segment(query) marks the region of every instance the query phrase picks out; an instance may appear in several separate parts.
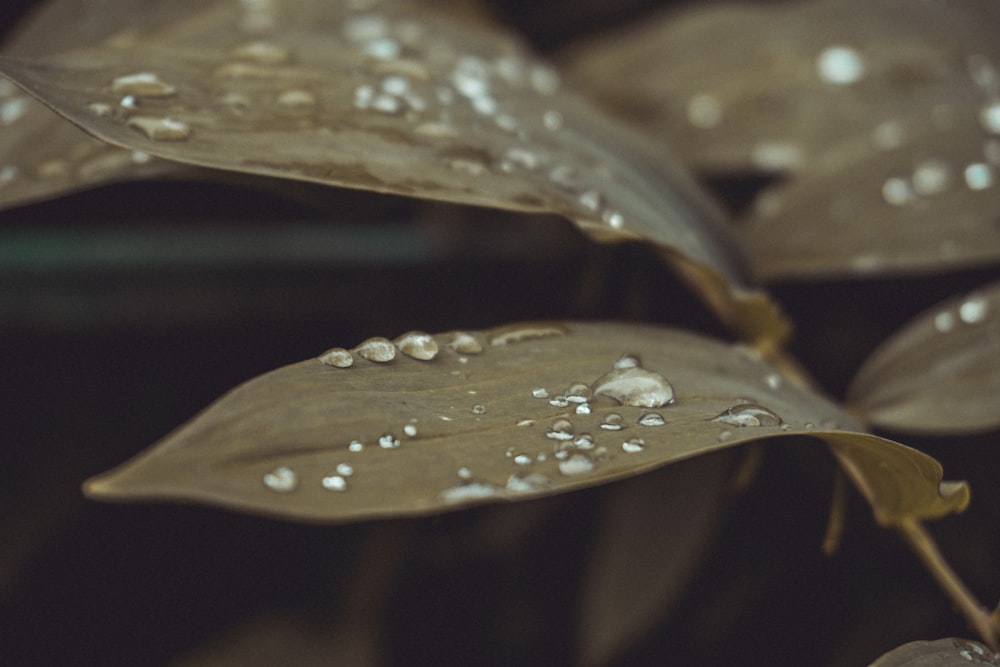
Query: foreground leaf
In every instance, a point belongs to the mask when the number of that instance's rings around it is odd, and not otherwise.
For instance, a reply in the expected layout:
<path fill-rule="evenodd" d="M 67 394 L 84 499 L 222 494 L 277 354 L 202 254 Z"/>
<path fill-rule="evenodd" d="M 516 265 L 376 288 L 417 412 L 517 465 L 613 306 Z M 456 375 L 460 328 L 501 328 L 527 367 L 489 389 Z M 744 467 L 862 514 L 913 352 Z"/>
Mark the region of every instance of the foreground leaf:
<path fill-rule="evenodd" d="M 903 433 L 960 434 L 988 431 L 1000 427 L 1000 283 L 994 283 L 966 296 L 950 300 L 923 314 L 881 345 L 864 363 L 848 391 L 848 400 L 868 423 Z"/>
<path fill-rule="evenodd" d="M 633 136 L 560 87 L 558 75 L 501 32 L 480 23 L 455 21 L 433 5 L 386 2 L 374 10 L 353 10 L 345 4 L 300 0 L 273 6 L 242 5 L 232 0 L 215 0 L 198 14 L 144 33 L 142 39 L 111 40 L 44 59 L 3 58 L 3 71 L 51 107 L 104 141 L 148 154 L 196 165 L 501 208 L 559 213 L 573 220 L 590 235 L 602 241 L 642 239 L 662 248 L 664 255 L 726 321 L 750 337 L 783 338 L 786 326 L 767 296 L 751 288 L 727 226 L 695 186 L 657 147 Z"/>
<path fill-rule="evenodd" d="M 859 427 L 833 404 L 792 384 L 744 349 L 670 329 L 624 324 L 524 323 L 476 333 L 412 334 L 397 340 L 371 339 L 351 352 L 338 347 L 315 359 L 278 369 L 238 387 L 154 447 L 114 471 L 86 482 L 87 495 L 106 500 L 188 500 L 298 520 L 337 522 L 376 517 L 429 514 L 471 504 L 539 497 L 633 476 L 692 456 L 778 435 L 814 435 L 843 443 L 855 479 L 865 480 L 877 512 L 925 518 L 964 508 L 968 496 L 963 485 L 945 498 L 939 497 L 940 468 L 932 458 L 882 438 L 832 429 Z"/>
<path fill-rule="evenodd" d="M 969 665 L 987 665 L 1000 666 L 1000 655 L 978 642 L 953 638 L 930 641 L 916 641 L 908 643 L 893 650 L 871 663 L 869 667 L 965 667 Z"/>
<path fill-rule="evenodd" d="M 892 0 L 822 0 L 782 5 L 715 5 L 669 16 L 587 45 L 567 58 L 581 84 L 595 89 L 606 103 L 651 132 L 667 138 L 687 162 L 708 173 L 775 173 L 785 177 L 760 197 L 745 225 L 748 252 L 763 279 L 928 270 L 983 264 L 1000 260 L 1000 238 L 994 226 L 1000 211 L 1000 48 L 994 28 L 1000 18 L 996 2 L 909 3 Z"/>

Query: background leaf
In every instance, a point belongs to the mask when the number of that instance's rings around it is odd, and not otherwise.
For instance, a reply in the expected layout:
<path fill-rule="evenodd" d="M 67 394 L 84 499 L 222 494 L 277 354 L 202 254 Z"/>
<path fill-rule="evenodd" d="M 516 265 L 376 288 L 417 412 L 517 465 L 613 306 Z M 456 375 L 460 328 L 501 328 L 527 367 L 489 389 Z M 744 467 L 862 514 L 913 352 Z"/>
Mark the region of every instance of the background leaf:
<path fill-rule="evenodd" d="M 969 664 L 978 665 L 1000 665 L 1000 656 L 978 642 L 953 638 L 930 641 L 914 641 L 899 647 L 882 656 L 868 667 L 964 667 Z"/>
<path fill-rule="evenodd" d="M 866 360 L 848 391 L 848 401 L 868 422 L 903 433 L 956 434 L 990 431 L 1000 426 L 1000 284 L 994 283 L 968 295 L 950 300 L 921 315 L 884 343 Z"/>
<path fill-rule="evenodd" d="M 665 256 L 725 320 L 751 337 L 782 338 L 786 332 L 782 319 L 765 295 L 751 288 L 739 254 L 719 213 L 661 149 L 595 112 L 581 98 L 560 89 L 558 73 L 530 56 L 515 40 L 481 23 L 453 21 L 443 13 L 411 3 L 388 3 L 367 12 L 306 0 L 258 10 L 219 0 L 199 14 L 144 34 L 142 40 L 114 40 L 41 60 L 3 59 L 4 71 L 59 112 L 103 140 L 148 154 L 197 165 L 495 207 L 559 213 L 599 240 L 643 239 L 660 247 Z"/>
<path fill-rule="evenodd" d="M 744 349 L 677 331 L 641 325 L 524 323 L 476 333 L 460 332 L 444 335 L 399 339 L 400 354 L 387 339 L 370 339 L 350 352 L 337 347 L 321 357 L 278 369 L 240 386 L 154 447 L 114 471 L 86 482 L 85 491 L 92 497 L 111 500 L 171 499 L 197 501 L 296 520 L 347 521 L 373 517 L 425 514 L 471 504 L 542 496 L 628 477 L 699 454 L 774 435 L 809 434 L 857 425 L 834 405 L 792 384 Z M 940 465 L 919 452 L 873 436 L 835 432 L 834 437 L 871 489 L 877 513 L 934 516 L 965 506 L 968 490 L 939 498 Z M 429 362 L 412 357 L 429 349 L 439 350 Z M 863 451 L 855 457 L 853 443 Z"/>
<path fill-rule="evenodd" d="M 715 5 L 673 14 L 583 46 L 566 57 L 579 83 L 596 91 L 603 102 L 650 132 L 666 138 L 686 161 L 705 173 L 719 175 L 773 174 L 782 177 L 760 197 L 745 221 L 746 246 L 760 276 L 767 280 L 853 274 L 925 271 L 995 262 L 1000 256 L 1000 238 L 994 226 L 1000 207 L 1000 54 L 993 28 L 1000 19 L 995 3 L 921 3 L 825 0 L 781 5 Z"/>

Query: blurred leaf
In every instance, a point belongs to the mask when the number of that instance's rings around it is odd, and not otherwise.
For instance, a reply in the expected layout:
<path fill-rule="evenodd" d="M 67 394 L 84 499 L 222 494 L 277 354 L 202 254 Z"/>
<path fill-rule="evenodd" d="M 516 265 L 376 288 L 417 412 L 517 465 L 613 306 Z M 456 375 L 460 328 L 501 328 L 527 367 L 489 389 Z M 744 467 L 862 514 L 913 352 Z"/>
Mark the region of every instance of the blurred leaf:
<path fill-rule="evenodd" d="M 850 473 L 865 484 L 878 515 L 926 518 L 965 507 L 967 489 L 939 498 L 940 465 L 913 449 L 876 437 L 833 429 L 858 427 L 837 407 L 787 381 L 741 346 L 731 346 L 675 330 L 626 324 L 522 323 L 477 333 L 411 334 L 397 340 L 401 353 L 386 339 L 370 339 L 350 352 L 336 347 L 321 357 L 278 369 L 236 388 L 158 444 L 117 469 L 87 481 L 84 491 L 93 498 L 122 501 L 165 499 L 195 501 L 296 520 L 338 522 L 376 517 L 429 514 L 471 504 L 539 497 L 636 475 L 695 455 L 777 435 L 816 435 L 837 445 L 840 456 L 851 463 Z"/>
<path fill-rule="evenodd" d="M 1000 654 L 995 653 L 980 643 L 975 641 L 952 638 L 929 641 L 913 641 L 884 654 L 868 667 L 965 667 L 970 664 L 1000 666 Z"/>
<path fill-rule="evenodd" d="M 921 315 L 884 343 L 865 361 L 848 391 L 848 402 L 871 424 L 905 433 L 961 434 L 989 431 L 1000 426 L 1000 283 L 994 283 L 963 297 L 952 299 Z"/>
<path fill-rule="evenodd" d="M 788 175 L 759 198 L 745 225 L 747 249 L 762 279 L 941 269 L 987 263 L 1000 259 L 1000 238 L 994 224 L 1000 213 L 1000 47 L 995 35 L 1000 9 L 992 2 L 909 3 L 896 0 L 823 0 L 790 4 L 743 6 L 717 5 L 668 16 L 623 33 L 589 43 L 568 57 L 581 84 L 595 89 L 603 101 L 650 132 L 667 139 L 686 161 L 707 172 L 768 172 Z"/>
<path fill-rule="evenodd" d="M 447 12 L 417 3 L 384 3 L 373 11 L 309 0 L 258 6 L 215 0 L 200 13 L 144 33 L 141 39 L 119 39 L 41 59 L 3 58 L 3 71 L 66 117 L 108 143 L 189 164 L 508 209 L 553 212 L 570 218 L 601 242 L 642 239 L 660 246 L 664 255 L 726 321 L 749 337 L 784 338 L 787 328 L 772 301 L 749 286 L 739 253 L 720 214 L 660 149 L 593 111 L 582 99 L 561 89 L 557 72 L 530 56 L 515 40 L 480 22 L 454 20 Z"/>

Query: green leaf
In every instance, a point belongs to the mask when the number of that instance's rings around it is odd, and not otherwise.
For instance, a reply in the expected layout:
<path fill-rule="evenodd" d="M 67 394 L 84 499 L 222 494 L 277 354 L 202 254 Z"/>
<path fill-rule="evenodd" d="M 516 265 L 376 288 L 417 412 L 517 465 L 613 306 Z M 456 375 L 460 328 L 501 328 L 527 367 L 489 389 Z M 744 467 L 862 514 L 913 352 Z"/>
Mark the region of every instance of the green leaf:
<path fill-rule="evenodd" d="M 882 344 L 864 363 L 848 390 L 848 401 L 869 423 L 903 433 L 960 434 L 989 431 L 1000 427 L 998 400 L 1000 393 L 1000 283 L 994 283 L 965 296 L 952 299 L 924 313 Z"/>
<path fill-rule="evenodd" d="M 671 329 L 616 323 L 521 323 L 486 331 L 405 335 L 395 342 L 373 338 L 350 351 L 336 347 L 320 357 L 272 371 L 231 391 L 197 417 L 133 460 L 84 484 L 88 496 L 109 500 L 180 500 L 206 503 L 294 520 L 340 522 L 379 517 L 431 514 L 473 504 L 534 498 L 625 478 L 703 453 L 780 435 L 813 435 L 830 440 L 854 467 L 848 470 L 865 483 L 877 514 L 929 517 L 965 507 L 967 491 L 939 498 L 940 467 L 929 457 L 891 441 L 838 428 L 860 429 L 849 416 L 821 397 L 796 387 L 742 346 L 733 346 Z"/>
<path fill-rule="evenodd" d="M 892 0 L 825 0 L 792 4 L 740 6 L 717 5 L 664 16 L 641 27 L 588 44 L 567 57 L 577 81 L 596 90 L 604 102 L 651 133 L 665 137 L 687 162 L 708 173 L 775 173 L 784 176 L 758 199 L 744 226 L 748 254 L 763 280 L 938 270 L 996 262 L 1000 257 L 1000 236 L 994 228 L 1000 209 L 1000 51 L 993 27 L 1000 19 L 996 3 L 922 3 L 902 8 Z"/>
<path fill-rule="evenodd" d="M 572 220 L 598 241 L 646 240 L 662 249 L 664 256 L 725 320 L 749 337 L 784 338 L 786 326 L 772 301 L 752 287 L 728 227 L 695 185 L 658 147 L 597 113 L 583 99 L 561 88 L 558 74 L 501 31 L 479 23 L 457 21 L 432 5 L 398 2 L 363 11 L 314 0 L 299 0 L 264 9 L 218 0 L 196 15 L 142 34 L 142 39 L 111 40 L 44 59 L 3 58 L 2 71 L 52 108 L 102 140 L 143 153 L 195 165 L 507 209 L 554 212 Z"/>
<path fill-rule="evenodd" d="M 969 665 L 989 665 L 1000 666 L 1000 656 L 979 642 L 954 638 L 946 638 L 932 641 L 914 641 L 901 646 L 885 654 L 869 665 L 869 667 L 965 667 Z"/>

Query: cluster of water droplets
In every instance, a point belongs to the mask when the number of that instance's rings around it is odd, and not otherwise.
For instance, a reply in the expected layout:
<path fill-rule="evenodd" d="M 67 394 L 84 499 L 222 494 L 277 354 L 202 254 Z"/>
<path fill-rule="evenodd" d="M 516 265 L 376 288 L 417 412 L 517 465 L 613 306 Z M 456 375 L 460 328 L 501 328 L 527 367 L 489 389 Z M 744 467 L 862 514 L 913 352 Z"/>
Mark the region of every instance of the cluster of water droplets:
<path fill-rule="evenodd" d="M 934 328 L 941 333 L 949 333 L 959 326 L 964 325 L 977 325 L 985 322 L 990 315 L 989 303 L 986 298 L 978 295 L 972 295 L 965 300 L 955 308 L 949 308 L 941 311 L 934 318 Z"/>

